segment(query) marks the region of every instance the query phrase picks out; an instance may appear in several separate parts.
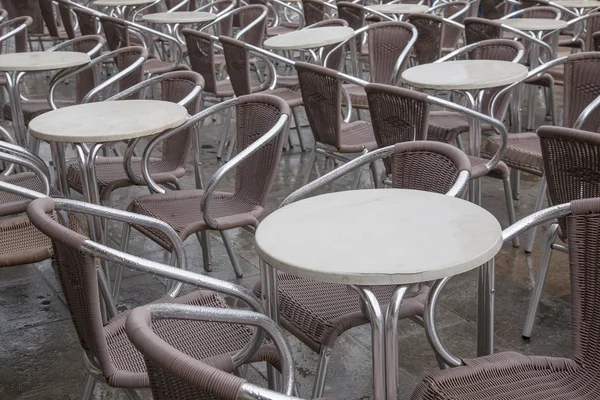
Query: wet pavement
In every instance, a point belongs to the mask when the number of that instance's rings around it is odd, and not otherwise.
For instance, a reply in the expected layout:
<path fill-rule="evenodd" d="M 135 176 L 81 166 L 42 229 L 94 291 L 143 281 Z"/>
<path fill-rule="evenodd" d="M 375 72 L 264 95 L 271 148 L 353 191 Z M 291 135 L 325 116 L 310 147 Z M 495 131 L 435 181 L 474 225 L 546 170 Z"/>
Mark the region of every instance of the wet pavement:
<path fill-rule="evenodd" d="M 82 360 L 82 353 L 58 282 L 50 261 L 39 264 L 0 269 L 0 399 L 76 399 L 82 395 L 86 374 Z M 525 235 L 521 239 L 521 249 L 506 243 L 496 258 L 496 298 L 495 351 L 513 350 L 529 354 L 567 357 L 570 353 L 570 319 L 568 266 L 566 255 L 554 252 L 531 340 L 526 342 L 521 336 L 526 311 L 548 226 L 538 229 L 534 250 L 531 255 L 524 254 Z M 338 340 L 332 355 L 325 391 L 326 396 L 335 399 L 369 399 L 372 393 L 371 371 L 370 328 L 365 326 L 349 331 Z M 442 293 L 437 319 L 441 338 L 451 351 L 462 357 L 475 357 L 476 270 L 453 278 Z M 421 327 L 407 319 L 399 323 L 399 363 L 400 399 L 407 399 L 421 378 L 438 367 Z M 236 278 L 219 235 L 211 233 L 213 270 L 209 275 L 251 288 L 259 278 L 258 262 L 251 233 L 239 229 L 230 232 L 244 274 L 243 278 Z M 309 153 L 300 151 L 295 132 L 291 132 L 295 147 L 283 153 L 277 176 L 267 206 L 268 212 L 273 211 L 284 198 L 300 186 L 308 163 Z M 164 293 L 165 283 L 158 278 L 126 271 L 119 307 L 132 307 L 156 299 Z M 289 334 L 301 397 L 309 398 L 318 356 Z M 206 178 L 210 177 L 221 164 L 215 157 L 222 117 L 203 126 L 202 149 Z M 495 215 L 504 228 L 508 225 L 501 180 L 483 179 L 483 206 Z M 522 218 L 532 212 L 539 182 L 537 178 L 523 174 L 520 197 L 515 203 L 517 217 Z M 132 233 L 129 252 L 157 261 L 167 262 L 167 255 L 158 246 L 138 233 Z M 191 237 L 185 242 L 189 269 L 203 274 L 201 249 L 195 237 Z M 133 197 L 147 192 L 142 188 L 116 190 L 108 204 L 124 209 Z M 95 398 L 110 399 L 126 398 L 123 392 L 98 383 L 95 392 Z M 27 80 L 26 89 L 34 96 L 44 92 L 45 77 Z M 261 365 L 249 369 L 248 378 L 264 385 L 264 370 Z M 325 189 L 329 191 L 349 189 L 353 177 L 346 177 Z M 332 162 L 319 158 L 315 177 L 332 169 Z M 117 247 L 120 240 L 121 227 L 115 226 L 110 232 L 111 244 Z M 182 185 L 187 188 L 195 187 L 191 163 Z M 364 170 L 360 188 L 372 187 L 370 175 Z M 302 132 L 305 143 L 312 144 L 310 129 L 304 128 Z M 233 176 L 224 180 L 224 189 L 233 189 Z M 48 160 L 48 149 L 43 145 L 41 154 Z"/>

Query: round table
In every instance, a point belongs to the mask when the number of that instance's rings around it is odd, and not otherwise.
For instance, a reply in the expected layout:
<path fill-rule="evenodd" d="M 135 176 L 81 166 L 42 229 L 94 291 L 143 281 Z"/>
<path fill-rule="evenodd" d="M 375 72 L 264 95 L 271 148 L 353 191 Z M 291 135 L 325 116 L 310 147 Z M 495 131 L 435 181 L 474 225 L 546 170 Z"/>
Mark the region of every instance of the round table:
<path fill-rule="evenodd" d="M 167 12 L 146 14 L 142 16 L 143 21 L 151 23 L 168 24 L 193 24 L 197 23 L 210 22 L 216 19 L 216 14 L 208 12 L 184 11 L 177 11 L 173 12 Z"/>
<path fill-rule="evenodd" d="M 305 50 L 317 49 L 326 46 L 340 43 L 350 38 L 354 35 L 354 30 L 348 27 L 318 27 L 316 28 L 304 29 L 271 37 L 264 41 L 263 45 L 265 49 L 284 51 Z M 317 55 L 313 54 L 316 58 L 315 62 L 321 63 Z"/>
<path fill-rule="evenodd" d="M 30 52 L 20 53 L 0 54 L 0 72 L 5 73 L 10 101 L 13 109 L 12 115 L 15 134 L 18 144 L 28 148 L 28 141 L 24 119 L 21 104 L 21 96 L 19 85 L 22 78 L 27 72 L 43 72 L 75 67 L 90 63 L 90 57 L 86 53 L 65 51 L 57 51 L 55 52 Z"/>
<path fill-rule="evenodd" d="M 97 0 L 93 2 L 93 5 L 101 7 L 111 7 L 132 6 L 136 6 L 150 4 L 156 0 Z"/>
<path fill-rule="evenodd" d="M 568 26 L 567 21 L 561 20 L 550 19 L 536 18 L 514 18 L 510 19 L 500 19 L 495 21 L 508 26 L 524 31 L 540 32 L 541 31 L 552 31 L 565 28 Z"/>
<path fill-rule="evenodd" d="M 47 141 L 51 144 L 53 161 L 60 190 L 64 193 L 68 193 L 64 153 L 62 143 L 73 143 L 78 149 L 77 153 L 84 177 L 89 177 L 87 186 L 83 178 L 83 194 L 86 201 L 99 204 L 99 196 L 94 168 L 90 168 L 102 146 L 108 143 L 153 135 L 178 126 L 184 123 L 188 117 L 187 108 L 172 102 L 149 100 L 124 100 L 117 101 L 97 102 L 71 106 L 49 112 L 35 118 L 29 123 L 29 131 L 31 135 L 38 139 Z M 87 154 L 81 145 L 85 143 L 94 143 Z"/>
<path fill-rule="evenodd" d="M 448 90 L 466 92 L 471 102 L 470 107 L 476 111 L 481 112 L 481 104 L 479 104 L 479 92 L 483 90 L 512 84 L 526 77 L 528 73 L 527 67 L 521 64 L 506 61 L 488 60 L 461 60 L 457 61 L 450 61 L 420 65 L 406 70 L 402 74 L 402 78 L 405 83 L 415 88 L 439 90 Z M 481 135 L 478 120 L 470 119 L 470 154 L 476 157 L 480 157 Z M 470 198 L 477 204 L 481 204 L 481 195 L 479 179 L 473 179 L 470 183 Z"/>
<path fill-rule="evenodd" d="M 267 302 L 266 311 L 277 319 L 277 298 L 275 269 L 309 279 L 341 284 L 351 285 L 361 294 L 372 325 L 374 398 L 396 398 L 397 334 L 395 329 L 401 299 L 406 288 L 412 284 L 449 277 L 475 268 L 492 260 L 503 244 L 502 231 L 496 218 L 483 208 L 461 199 L 428 192 L 397 189 L 372 189 L 331 193 L 302 200 L 273 212 L 262 221 L 256 231 L 256 248 L 260 259 Z M 398 302 L 391 301 L 387 311 L 378 304 L 369 287 L 376 285 L 398 285 L 393 298 L 400 297 Z M 485 295 L 492 296 L 492 286 Z M 489 341 L 492 336 L 492 331 L 487 333 Z"/>
<path fill-rule="evenodd" d="M 366 7 L 367 11 L 371 10 L 376 11 L 382 14 L 390 15 L 394 15 L 397 19 L 401 16 L 406 14 L 417 13 L 422 13 L 428 10 L 429 8 L 428 6 L 415 4 L 382 4 L 378 5 L 371 5 Z"/>

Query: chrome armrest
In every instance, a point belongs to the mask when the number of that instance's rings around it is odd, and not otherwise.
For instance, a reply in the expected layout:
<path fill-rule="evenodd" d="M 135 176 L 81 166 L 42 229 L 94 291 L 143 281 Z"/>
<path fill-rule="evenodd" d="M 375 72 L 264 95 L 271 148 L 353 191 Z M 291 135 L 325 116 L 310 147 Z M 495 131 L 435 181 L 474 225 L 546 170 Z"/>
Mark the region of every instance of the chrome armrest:
<path fill-rule="evenodd" d="M 600 96 L 598 96 L 595 100 L 590 103 L 581 113 L 578 117 L 576 121 L 573 126 L 574 129 L 582 129 L 582 127 L 586 121 L 586 120 L 600 105 Z"/>
<path fill-rule="evenodd" d="M 12 172 L 14 165 L 20 165 L 32 171 L 42 183 L 44 188 L 44 193 L 47 197 L 50 193 L 50 181 L 51 183 L 50 173 L 47 165 L 42 159 L 19 146 L 6 142 L 0 141 L 0 160 L 13 164 L 0 174 L 4 176 Z"/>

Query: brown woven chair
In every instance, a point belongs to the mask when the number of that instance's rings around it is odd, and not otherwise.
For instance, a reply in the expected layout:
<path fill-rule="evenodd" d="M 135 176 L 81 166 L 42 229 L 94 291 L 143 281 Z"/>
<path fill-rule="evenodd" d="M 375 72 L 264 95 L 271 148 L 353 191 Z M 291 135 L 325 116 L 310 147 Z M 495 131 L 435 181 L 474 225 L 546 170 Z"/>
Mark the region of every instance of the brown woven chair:
<path fill-rule="evenodd" d="M 133 398 L 138 398 L 133 389 L 151 387 L 143 357 L 128 339 L 125 332 L 125 324 L 128 311 L 118 312 L 110 294 L 110 286 L 102 268 L 97 268 L 98 260 L 109 261 L 142 272 L 148 273 L 178 282 L 168 293 L 154 302 L 161 304 L 179 304 L 220 309 L 227 308 L 223 294 L 239 299 L 255 311 L 261 311 L 260 302 L 245 288 L 187 271 L 182 271 L 185 267 L 185 256 L 176 233 L 165 224 L 153 219 L 100 206 L 90 207 L 86 203 L 48 198 L 42 198 L 31 201 L 26 214 L 37 228 L 52 239 L 59 281 L 86 360 L 85 364 L 89 374 L 82 398 L 90 398 L 97 380 L 102 381 L 113 387 L 122 388 Z M 192 357 L 203 360 L 217 367 L 238 366 L 248 361 L 269 360 L 275 364 L 278 360 L 277 352 L 269 345 L 261 346 L 262 335 L 254 333 L 252 328 L 247 326 L 178 320 L 164 320 L 151 325 L 155 332 L 176 348 Z M 67 214 L 66 226 L 57 223 L 48 214 L 56 210 L 73 211 L 89 216 L 99 217 L 128 223 L 135 222 L 161 232 L 180 250 L 178 256 L 179 268 L 174 268 L 104 247 L 104 251 L 84 234 L 76 215 Z M 198 291 L 178 296 L 183 283 L 210 290 Z M 106 305 L 108 321 L 103 322 L 100 295 Z"/>
<path fill-rule="evenodd" d="M 469 15 L 472 4 L 467 1 L 456 0 L 447 3 L 443 3 L 434 8 L 433 12 L 440 13 L 439 15 L 444 18 L 444 28 L 442 40 L 442 54 L 451 52 L 457 49 L 459 41 L 464 34 L 464 27 L 462 24 Z"/>
<path fill-rule="evenodd" d="M 221 234 L 236 275 L 242 276 L 227 230 L 242 227 L 252 231 L 264 213 L 264 207 L 278 167 L 283 143 L 289 127 L 289 107 L 282 99 L 269 95 L 256 94 L 236 98 L 204 111 L 190 118 L 187 123 L 173 130 L 171 134 L 192 127 L 200 121 L 227 107 L 236 107 L 237 134 L 237 156 L 219 169 L 214 175 L 206 189 L 182 190 L 164 194 L 152 194 L 136 198 L 128 206 L 127 210 L 140 214 L 151 216 L 166 222 L 174 228 L 183 240 L 194 234 L 216 229 Z M 235 192 L 215 192 L 216 186 L 228 172 L 235 169 Z M 162 235 L 153 230 L 133 225 L 135 228 L 167 250 L 172 250 L 170 245 Z M 210 271 L 210 257 L 206 240 L 202 240 L 204 269 Z M 151 182 L 151 177 L 142 169 L 146 181 Z M 129 233 L 124 231 L 123 238 L 127 238 Z"/>
<path fill-rule="evenodd" d="M 77 19 L 81 35 L 92 35 L 100 33 L 100 25 L 98 20 L 94 13 L 85 9 L 74 7 L 72 10 Z"/>
<path fill-rule="evenodd" d="M 77 28 L 77 17 L 73 14 L 72 7 L 68 0 L 54 0 L 57 4 L 61 22 L 62 23 L 62 27 L 68 39 L 73 39 L 80 35 Z"/>
<path fill-rule="evenodd" d="M 3 20 L 0 24 L 0 31 L 3 32 L 3 37 L 2 44 L 14 39 L 14 46 L 15 52 L 28 52 L 29 30 L 33 23 L 33 18 L 26 16 L 22 17 L 18 17 L 8 20 Z M 5 82 L 5 78 L 3 76 L 1 81 Z"/>
<path fill-rule="evenodd" d="M 28 17 L 32 18 L 32 23 L 29 28 L 28 37 L 29 47 L 33 52 L 33 41 L 36 40 L 43 51 L 44 49 L 44 42 L 53 41 L 45 27 L 44 20 L 39 2 L 39 0 L 3 0 L 3 7 L 8 10 L 10 18 L 24 17 Z"/>
<path fill-rule="evenodd" d="M 554 214 L 571 215 L 566 218 L 565 225 L 571 238 L 569 257 L 571 281 L 571 322 L 573 354 L 571 358 L 564 358 L 522 355 L 514 352 L 506 352 L 479 358 L 462 360 L 463 366 L 433 373 L 423 379 L 412 395 L 412 400 L 468 400 L 491 399 L 555 399 L 568 400 L 597 398 L 600 391 L 600 375 L 598 367 L 600 353 L 597 333 L 600 329 L 600 311 L 597 300 L 598 294 L 597 283 L 600 255 L 597 251 L 600 247 L 598 232 L 600 228 L 600 198 L 577 200 L 553 210 Z"/>
<path fill-rule="evenodd" d="M 0 268 L 39 262 L 52 257 L 52 247 L 49 239 L 32 225 L 27 216 L 23 214 L 26 210 L 29 200 L 13 193 L 4 191 L 2 186 L 0 186 Z M 47 167 L 43 161 L 23 148 L 0 141 L 0 161 L 16 165 L 31 171 L 12 174 L 0 174 L 0 184 L 6 183 L 14 185 L 47 195 L 60 196 L 57 192 L 49 186 L 50 179 Z M 6 169 L 4 173 L 10 173 Z"/>
<path fill-rule="evenodd" d="M 253 312 L 223 308 L 190 306 L 169 304 L 157 304 L 134 309 L 127 317 L 125 326 L 127 335 L 136 348 L 143 354 L 147 368 L 153 399 L 157 400 L 236 399 L 243 397 L 247 399 L 255 398 L 267 399 L 276 393 L 250 383 L 232 374 L 235 366 L 231 356 L 226 355 L 208 360 L 199 360 L 181 351 L 169 343 L 169 338 L 161 337 L 158 325 L 170 321 L 178 320 L 188 323 L 217 323 L 232 325 L 242 324 L 248 326 L 253 325 L 270 333 L 280 347 L 282 370 L 291 372 L 284 379 L 287 394 L 291 394 L 291 386 L 293 382 L 293 365 L 291 352 L 281 329 L 271 320 L 263 314 Z M 279 398 L 284 397 L 291 400 L 292 398 L 279 394 Z"/>
<path fill-rule="evenodd" d="M 498 19 L 509 13 L 512 7 L 512 3 L 508 1 L 504 0 L 484 0 L 481 4 L 483 18 L 491 20 Z"/>
<path fill-rule="evenodd" d="M 278 273 L 278 297 L 280 322 L 287 330 L 320 355 L 313 388 L 312 397 L 319 397 L 323 394 L 329 359 L 337 338 L 351 328 L 370 323 L 362 313 L 359 295 L 345 285 L 326 283 L 299 277 L 285 273 Z M 385 147 L 357 158 L 303 187 L 283 201 L 282 206 L 307 196 L 319 188 L 361 167 L 382 158 L 389 158 L 392 186 L 397 188 L 429 191 L 456 196 L 460 194 L 468 181 L 470 164 L 466 156 L 462 151 L 446 144 L 424 141 L 413 141 Z M 425 284 L 418 284 L 409 289 L 401 306 L 399 318 L 408 318 L 422 315 L 429 287 Z M 387 304 L 394 290 L 394 286 L 381 286 L 372 288 L 381 304 Z M 260 280 L 255 286 L 254 292 L 259 298 L 262 294 Z"/>
<path fill-rule="evenodd" d="M 304 15 L 305 24 L 308 26 L 318 23 L 325 20 L 326 16 L 326 7 L 323 0 L 302 0 L 302 7 Z"/>
<path fill-rule="evenodd" d="M 592 35 L 593 45 L 594 52 L 595 51 L 600 51 L 600 30 Z"/>
<path fill-rule="evenodd" d="M 342 97 L 343 91 L 342 78 L 337 71 L 306 63 L 297 62 L 295 66 L 299 80 L 305 110 L 315 142 L 312 150 L 308 167 L 303 182 L 304 186 L 308 183 L 316 162 L 317 153 L 324 154 L 344 162 L 349 160 L 348 155 L 363 154 L 376 149 L 377 145 L 371 125 L 364 121 L 350 122 L 351 101 L 350 97 L 346 92 L 346 104 L 349 104 L 348 111 L 346 118 L 342 120 Z M 358 173 L 353 187 L 358 187 L 360 175 Z"/>
<path fill-rule="evenodd" d="M 563 117 L 563 126 L 572 127 L 581 112 L 599 95 L 600 77 L 596 72 L 600 65 L 600 54 L 592 52 L 576 54 L 556 60 L 539 69 L 542 72 L 558 64 L 563 64 L 565 73 Z M 544 173 L 541 151 L 538 136 L 533 132 L 510 134 L 507 147 L 502 159 L 510 168 L 542 177 Z M 482 143 L 482 156 L 488 156 L 496 151 L 499 146 L 497 137 L 490 137 Z M 542 179 L 534 211 L 541 210 L 546 190 L 546 181 Z M 583 130 L 597 131 L 599 123 L 595 115 L 583 126 Z M 535 231 L 531 230 L 525 252 L 532 252 Z M 536 74 L 530 74 L 532 78 Z"/>
<path fill-rule="evenodd" d="M 66 31 L 59 18 L 57 20 L 57 15 L 54 8 L 54 0 L 38 0 L 42 16 L 44 22 L 49 35 L 54 41 L 56 45 L 58 41 L 62 41 L 75 38 L 69 36 Z"/>
<path fill-rule="evenodd" d="M 419 64 L 427 64 L 439 59 L 442 53 L 442 49 L 445 26 L 443 18 L 435 15 L 427 14 L 409 14 L 407 22 L 415 26 L 418 32 L 418 37 L 414 47 L 413 54 L 415 61 Z"/>
<path fill-rule="evenodd" d="M 194 115 L 202 109 L 201 91 L 204 81 L 200 75 L 191 71 L 177 71 L 164 74 L 143 82 L 110 99 L 117 100 L 142 92 L 152 85 L 161 86 L 161 100 L 177 103 L 184 103 L 190 115 Z M 192 136 L 195 132 L 194 129 L 188 129 L 164 140 L 160 157 L 149 159 L 150 172 L 155 183 L 178 189 L 182 189 L 179 179 L 185 175 L 185 164 L 189 151 L 192 146 Z M 128 157 L 98 157 L 95 162 L 97 180 L 101 201 L 107 201 L 113 191 L 119 188 L 147 184 L 141 173 L 142 157 L 131 157 L 134 144 L 128 147 Z M 67 175 L 69 186 L 78 192 L 82 194 L 81 167 L 78 162 L 72 162 L 67 165 Z M 129 165 L 134 176 L 130 176 L 124 167 L 125 162 Z"/>
<path fill-rule="evenodd" d="M 72 51 L 86 53 L 93 59 L 100 53 L 104 45 L 104 40 L 101 36 L 95 35 L 83 36 L 70 40 L 64 41 L 60 44 L 45 51 Z M 94 79 L 94 74 L 91 69 L 87 69 L 83 73 L 77 74 L 75 82 L 75 100 L 55 100 L 56 105 L 62 107 L 81 103 L 86 95 L 96 86 Z M 54 110 L 47 99 L 32 100 L 28 99 L 22 99 L 21 104 L 25 125 L 27 126 L 32 119 L 49 111 Z M 3 111 L 5 120 L 12 121 L 12 108 L 10 104 L 6 104 Z M 60 81 L 55 80 L 50 83 L 50 87 L 56 86 Z M 51 93 L 54 94 L 54 88 Z"/>
<path fill-rule="evenodd" d="M 369 82 L 396 85 L 400 83 L 402 72 L 406 69 L 411 51 L 418 41 L 418 31 L 413 25 L 405 22 L 388 21 L 384 22 L 373 23 L 364 28 L 357 31 L 355 36 L 360 38 L 363 34 L 367 34 L 368 57 L 370 74 Z M 361 85 L 349 83 L 343 86 L 349 95 L 354 109 L 369 109 L 366 93 Z"/>

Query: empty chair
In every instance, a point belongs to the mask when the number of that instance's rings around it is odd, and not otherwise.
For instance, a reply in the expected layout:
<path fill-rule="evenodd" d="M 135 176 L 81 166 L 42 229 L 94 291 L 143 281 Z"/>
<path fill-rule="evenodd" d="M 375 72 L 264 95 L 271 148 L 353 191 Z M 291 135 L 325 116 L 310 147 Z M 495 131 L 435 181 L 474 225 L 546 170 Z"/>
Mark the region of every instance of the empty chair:
<path fill-rule="evenodd" d="M 491 20 L 498 19 L 509 13 L 512 7 L 512 2 L 505 0 L 483 0 L 481 4 L 483 18 Z"/>
<path fill-rule="evenodd" d="M 49 35 L 53 39 L 55 44 L 60 41 L 62 41 L 75 38 L 69 36 L 65 29 L 63 25 L 59 24 L 59 19 L 57 14 L 54 8 L 54 0 L 38 0 L 39 5 L 44 22 Z"/>
<path fill-rule="evenodd" d="M 361 302 L 358 294 L 345 285 L 321 282 L 284 273 L 278 273 L 277 285 L 280 322 L 287 330 L 320 355 L 312 393 L 313 398 L 321 397 L 324 391 L 329 359 L 338 337 L 352 328 L 370 323 L 361 311 Z M 424 141 L 413 141 L 384 147 L 355 159 L 302 188 L 289 197 L 307 196 L 338 178 L 378 159 L 389 158 L 392 174 L 392 184 L 394 188 L 422 190 L 455 196 L 460 195 L 468 180 L 470 165 L 467 157 L 462 151 L 446 144 Z M 422 315 L 429 287 L 424 283 L 415 285 L 408 290 L 401 305 L 399 318 L 407 318 Z M 377 286 L 372 288 L 381 304 L 387 304 L 395 288 L 394 286 Z M 253 289 L 258 298 L 263 294 L 260 282 Z M 406 92 L 410 92 L 405 89 L 393 88 Z"/>
<path fill-rule="evenodd" d="M 326 16 L 326 8 L 324 0 L 302 0 L 302 7 L 304 15 L 305 25 L 309 26 L 325 20 Z"/>
<path fill-rule="evenodd" d="M 560 205 L 528 218 L 528 223 L 520 225 L 521 231 L 535 223 L 539 223 L 549 216 L 566 217 L 565 224 L 571 238 L 569 257 L 569 264 L 571 280 L 571 331 L 573 355 L 569 358 L 523 355 L 513 352 L 504 352 L 484 357 L 462 360 L 462 366 L 433 373 L 423 379 L 412 395 L 412 400 L 454 400 L 505 399 L 559 399 L 563 400 L 586 399 L 595 399 L 600 391 L 600 379 L 598 365 L 600 361 L 600 349 L 597 333 L 600 329 L 600 309 L 598 305 L 598 292 L 596 284 L 600 267 L 600 246 L 598 232 L 600 228 L 600 198 L 573 201 L 569 204 Z"/>
<path fill-rule="evenodd" d="M 242 276 L 242 271 L 237 262 L 227 230 L 240 227 L 253 231 L 264 212 L 264 207 L 278 167 L 283 143 L 289 127 L 289 107 L 282 99 L 269 95 L 256 94 L 235 98 L 189 118 L 188 122 L 172 131 L 172 133 L 191 128 L 202 120 L 227 107 L 235 107 L 237 135 L 237 155 L 217 171 L 205 189 L 181 190 L 164 194 L 153 194 L 139 197 L 133 200 L 126 209 L 130 211 L 160 219 L 173 227 L 183 241 L 191 235 L 212 230 L 220 231 L 237 277 Z M 215 191 L 216 187 L 223 179 L 227 172 L 235 170 L 235 188 L 233 192 Z M 156 231 L 132 225 L 138 230 L 166 249 L 172 251 L 172 246 Z M 211 270 L 207 243 L 202 239 L 204 267 L 207 271 Z M 144 177 L 148 183 L 153 179 L 145 172 Z M 122 237 L 128 238 L 127 231 Z"/>
<path fill-rule="evenodd" d="M 443 44 L 442 38 L 444 37 L 445 28 L 444 19 L 436 15 L 424 14 L 409 14 L 407 22 L 415 26 L 418 32 L 418 37 L 414 47 L 414 58 L 418 64 L 427 64 L 439 59 L 441 57 Z"/>
<path fill-rule="evenodd" d="M 44 42 L 53 41 L 53 40 L 48 34 L 46 30 L 41 8 L 38 0 L 3 0 L 3 7 L 8 10 L 10 18 L 25 17 L 29 17 L 32 19 L 32 23 L 29 29 L 29 35 L 28 39 L 30 50 L 33 50 L 33 40 L 37 40 L 38 43 L 41 50 L 44 50 Z"/>
<path fill-rule="evenodd" d="M 81 35 L 91 35 L 98 34 L 100 30 L 100 26 L 99 22 L 97 18 L 92 11 L 87 10 L 82 8 L 74 7 L 72 10 L 77 19 Z"/>
<path fill-rule="evenodd" d="M 200 111 L 202 103 L 201 91 L 204 81 L 200 75 L 191 71 L 176 71 L 161 75 L 130 88 L 123 93 L 110 99 L 116 101 L 121 98 L 138 95 L 151 86 L 161 86 L 161 100 L 182 104 L 187 107 L 189 115 L 194 115 Z M 149 159 L 149 167 L 154 183 L 178 189 L 182 188 L 178 180 L 185 175 L 185 164 L 188 153 L 192 146 L 192 137 L 196 132 L 191 128 L 169 137 L 161 140 L 161 133 L 152 139 L 154 143 L 162 141 L 162 149 L 160 157 L 153 157 Z M 132 157 L 132 152 L 127 151 L 127 157 L 96 157 L 95 168 L 101 201 L 107 201 L 115 189 L 136 185 L 147 185 L 141 171 L 142 157 Z M 77 162 L 72 162 L 67 165 L 67 175 L 69 186 L 82 194 L 81 165 Z M 127 163 L 135 177 L 131 177 L 123 166 Z"/>

